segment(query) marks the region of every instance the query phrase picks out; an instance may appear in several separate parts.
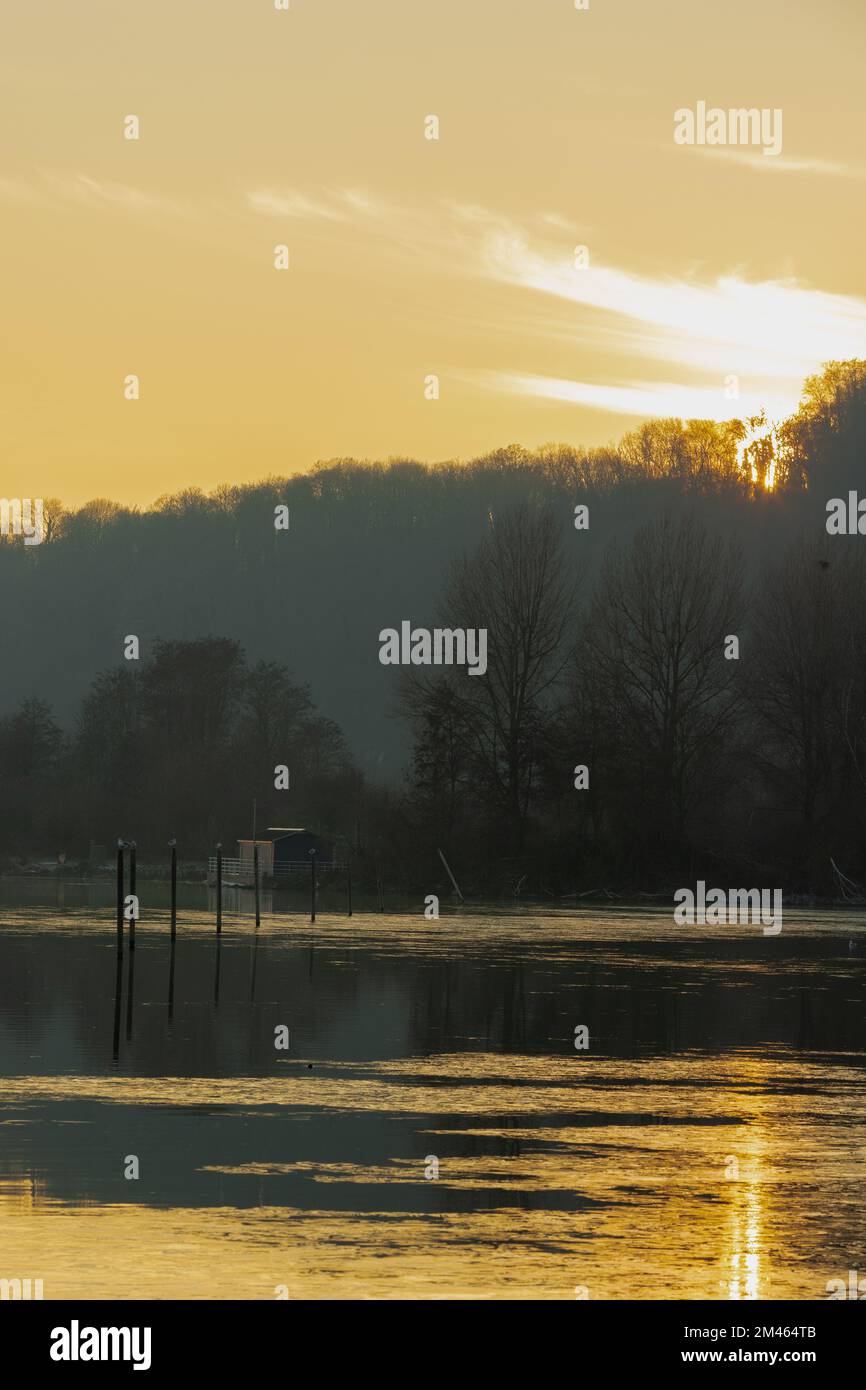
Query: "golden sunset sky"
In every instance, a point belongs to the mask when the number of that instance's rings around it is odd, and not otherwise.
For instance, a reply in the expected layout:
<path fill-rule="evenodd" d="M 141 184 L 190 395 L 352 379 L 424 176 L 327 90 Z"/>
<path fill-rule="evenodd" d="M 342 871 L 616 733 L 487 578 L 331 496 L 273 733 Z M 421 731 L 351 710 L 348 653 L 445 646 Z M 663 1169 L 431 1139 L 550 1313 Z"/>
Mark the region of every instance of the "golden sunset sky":
<path fill-rule="evenodd" d="M 0 216 L 2 220 L 2 496 L 58 496 L 71 505 L 101 495 L 144 506 L 163 492 L 294 472 L 330 457 L 464 459 L 510 442 L 602 444 L 654 414 L 727 418 L 765 405 L 772 416 L 794 408 L 802 379 L 825 359 L 866 355 L 866 262 L 863 255 L 866 8 L 862 0 L 593 0 L 587 12 L 567 0 L 296 0 L 285 13 L 268 0 L 4 0 L 0 9 Z M 753 147 L 687 148 L 673 143 L 674 112 L 703 100 L 710 106 L 782 109 L 783 150 L 776 159 Z M 140 375 L 141 400 L 124 400 L 126 374 Z M 440 400 L 425 400 L 424 377 L 440 376 Z M 140 140 L 123 138 L 126 115 L 140 117 Z M 274 269 L 276 244 L 289 246 L 290 270 Z M 440 119 L 439 141 L 424 139 L 425 117 Z M 589 268 L 574 269 L 574 246 L 588 247 Z M 729 376 L 739 377 L 739 400 L 725 394 Z"/>

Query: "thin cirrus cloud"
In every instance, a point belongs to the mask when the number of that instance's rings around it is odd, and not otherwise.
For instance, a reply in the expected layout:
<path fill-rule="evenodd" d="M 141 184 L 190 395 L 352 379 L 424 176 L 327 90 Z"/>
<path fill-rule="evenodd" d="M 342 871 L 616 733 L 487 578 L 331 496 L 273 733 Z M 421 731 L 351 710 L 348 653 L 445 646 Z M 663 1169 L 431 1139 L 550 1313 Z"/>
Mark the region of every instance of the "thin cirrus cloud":
<path fill-rule="evenodd" d="M 184 209 L 177 201 L 160 194 L 145 191 L 129 185 L 97 180 L 89 176 L 79 173 L 73 176 L 62 178 L 52 177 L 51 181 L 59 192 L 84 203 L 114 207 L 133 213 L 181 213 Z"/>
<path fill-rule="evenodd" d="M 518 395 L 557 401 L 629 416 L 713 420 L 755 417 L 765 412 L 769 419 L 780 419 L 795 409 L 797 397 L 760 390 L 738 391 L 736 398 L 728 401 L 718 383 L 711 387 L 698 387 L 669 382 L 625 382 L 611 385 L 523 374 L 490 373 L 486 379 L 492 388 Z"/>
<path fill-rule="evenodd" d="M 475 248 L 479 239 L 474 220 L 482 216 L 485 228 L 495 224 L 492 217 L 478 209 L 438 202 L 423 207 L 394 202 L 357 189 L 318 189 L 312 193 L 295 189 L 261 189 L 246 193 L 246 209 L 284 221 L 314 225 L 317 239 L 350 230 L 353 237 L 363 235 L 372 247 L 386 249 L 392 268 L 397 262 L 394 256 L 416 275 L 420 266 L 429 274 L 477 273 Z"/>
<path fill-rule="evenodd" d="M 788 281 L 750 282 L 733 273 L 709 283 L 640 276 L 612 267 L 575 268 L 570 258 L 533 251 L 519 230 L 505 235 L 500 228 L 487 237 L 484 249 L 485 273 L 501 282 L 556 298 L 581 310 L 599 312 L 598 342 L 626 358 L 638 356 L 644 362 L 643 380 L 624 370 L 615 384 L 568 380 L 528 373 L 486 374 L 486 380 L 503 390 L 589 406 L 629 415 L 691 415 L 721 420 L 765 410 L 774 417 L 796 410 L 803 379 L 827 360 L 866 356 L 866 303 L 854 297 L 827 293 Z M 684 370 L 688 379 L 680 384 L 669 379 L 672 364 Z M 665 374 L 646 373 L 647 360 L 668 365 Z M 724 390 L 731 376 L 740 379 L 738 396 Z M 690 385 L 697 371 L 705 378 Z"/>
<path fill-rule="evenodd" d="M 725 161 L 760 172 L 802 174 L 856 180 L 866 179 L 866 167 L 809 157 L 792 157 L 783 153 L 771 158 L 765 157 L 763 153 L 728 147 L 714 147 L 693 145 L 679 147 L 677 152 L 684 150 L 691 154 L 720 161 Z"/>
<path fill-rule="evenodd" d="M 381 202 L 359 191 L 346 189 L 324 190 L 314 195 L 295 190 L 279 191 L 265 189 L 247 193 L 247 204 L 255 211 L 292 219 L 315 220 L 336 223 L 346 223 L 360 219 L 376 222 L 386 217 L 391 211 Z"/>
<path fill-rule="evenodd" d="M 635 416 L 678 416 L 721 420 L 766 412 L 775 419 L 796 409 L 804 379 L 828 360 L 866 356 L 866 303 L 855 297 L 829 293 L 788 280 L 750 281 L 733 272 L 706 283 L 684 278 L 642 276 L 613 266 L 574 268 L 572 237 L 566 253 L 561 249 L 570 224 L 549 211 L 535 219 L 544 250 L 531 246 L 524 228 L 482 207 L 442 201 L 421 209 L 399 205 L 346 189 L 316 192 L 248 193 L 248 206 L 258 212 L 293 219 L 350 225 L 377 238 L 409 244 L 429 268 L 488 281 L 559 302 L 556 324 L 541 307 L 523 319 L 538 339 L 554 341 L 605 354 L 609 381 L 571 380 L 534 372 L 476 370 L 474 379 L 488 388 Z M 556 250 L 551 250 L 551 233 L 562 231 Z"/>
<path fill-rule="evenodd" d="M 537 308 L 522 317 L 537 339 L 604 354 L 606 382 L 563 378 L 536 371 L 475 370 L 476 381 L 501 391 L 634 416 L 671 415 L 724 419 L 767 411 L 773 418 L 795 410 L 804 378 L 829 360 L 866 356 L 866 302 L 856 297 L 828 293 L 790 280 L 751 282 L 734 273 L 704 283 L 684 278 L 642 276 L 619 268 L 595 264 L 576 270 L 569 224 L 549 210 L 534 220 L 540 242 L 531 245 L 525 228 L 482 207 L 443 201 L 421 208 L 397 204 L 356 189 L 339 188 L 314 191 L 261 189 L 245 195 L 248 210 L 278 218 L 333 225 L 335 232 L 364 230 L 373 239 L 410 248 L 413 268 L 422 260 L 430 271 L 495 282 L 537 300 Z M 82 174 L 43 174 L 39 182 L 0 180 L 0 197 L 16 201 L 41 201 L 48 195 L 133 214 L 191 214 L 192 208 L 171 198 Z M 555 323 L 541 305 L 545 299 L 559 305 Z M 725 389 L 730 377 L 738 377 L 738 394 Z"/>
<path fill-rule="evenodd" d="M 81 172 L 70 174 L 42 170 L 37 177 L 14 180 L 0 177 L 0 198 L 10 202 L 49 205 L 53 202 L 75 202 L 95 208 L 114 209 L 133 214 L 162 214 L 185 215 L 191 210 L 176 199 L 121 183 L 96 179 Z"/>

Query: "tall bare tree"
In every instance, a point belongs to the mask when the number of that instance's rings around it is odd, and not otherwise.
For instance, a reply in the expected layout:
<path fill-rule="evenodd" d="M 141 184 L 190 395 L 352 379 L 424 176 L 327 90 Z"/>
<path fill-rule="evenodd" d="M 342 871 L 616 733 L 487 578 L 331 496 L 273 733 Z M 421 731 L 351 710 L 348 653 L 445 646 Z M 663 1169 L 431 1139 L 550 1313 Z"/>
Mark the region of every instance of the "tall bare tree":
<path fill-rule="evenodd" d="M 774 806 L 783 816 L 793 856 L 799 864 L 810 863 L 813 876 L 829 878 L 829 858 L 862 851 L 864 801 L 866 786 L 866 568 L 855 540 L 836 539 L 829 545 L 826 539 L 794 542 L 781 564 L 764 575 L 755 617 L 756 667 L 751 693 L 758 729 L 755 760 L 772 790 Z"/>
<path fill-rule="evenodd" d="M 523 504 L 501 515 L 489 517 L 489 529 L 477 552 L 457 565 L 445 598 L 444 615 L 450 627 L 487 628 L 487 673 L 482 676 L 457 671 L 453 678 L 470 754 L 480 787 L 502 816 L 510 852 L 521 852 L 537 774 L 539 746 L 555 688 L 570 658 L 576 624 L 576 580 L 569 575 L 559 539 L 560 527 L 551 512 Z"/>
<path fill-rule="evenodd" d="M 696 788 L 707 772 L 708 753 L 723 744 L 734 723 L 740 703 L 738 661 L 725 657 L 725 638 L 740 635 L 744 605 L 741 577 L 742 560 L 736 547 L 712 536 L 690 516 L 677 520 L 668 516 L 639 530 L 629 551 L 612 550 L 605 563 L 586 629 L 580 659 L 582 678 L 594 687 L 594 707 L 604 709 L 609 739 L 631 798 L 642 801 L 644 819 L 651 816 L 656 833 L 681 842 Z"/>

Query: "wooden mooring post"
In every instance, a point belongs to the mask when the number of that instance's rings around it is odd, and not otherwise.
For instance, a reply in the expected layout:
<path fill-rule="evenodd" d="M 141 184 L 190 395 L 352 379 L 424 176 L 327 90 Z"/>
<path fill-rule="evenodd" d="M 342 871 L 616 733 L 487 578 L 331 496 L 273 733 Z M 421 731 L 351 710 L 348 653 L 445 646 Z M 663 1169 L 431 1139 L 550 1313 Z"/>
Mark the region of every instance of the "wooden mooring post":
<path fill-rule="evenodd" d="M 120 958 L 123 953 L 124 891 L 124 842 L 118 838 L 117 845 L 117 870 L 116 885 L 117 907 L 117 953 Z"/>
<path fill-rule="evenodd" d="M 134 898 L 136 891 L 136 842 L 131 840 L 130 845 L 129 876 L 129 896 Z M 129 917 L 129 938 L 130 950 L 135 950 L 135 934 L 137 910 L 136 902 L 131 902 Z"/>
<path fill-rule="evenodd" d="M 171 940 L 174 941 L 176 936 L 177 881 L 177 857 L 176 842 L 173 838 L 169 843 L 171 849 L 170 872 L 170 908 L 171 916 L 170 920 L 171 934 Z"/>

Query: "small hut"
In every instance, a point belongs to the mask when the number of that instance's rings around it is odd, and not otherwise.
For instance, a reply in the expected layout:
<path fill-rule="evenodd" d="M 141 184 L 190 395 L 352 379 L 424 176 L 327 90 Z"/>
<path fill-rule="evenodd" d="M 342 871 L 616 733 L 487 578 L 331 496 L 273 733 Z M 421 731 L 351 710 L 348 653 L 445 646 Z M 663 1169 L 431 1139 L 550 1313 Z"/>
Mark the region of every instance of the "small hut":
<path fill-rule="evenodd" d="M 243 881 L 252 881 L 254 844 L 258 846 L 260 876 L 275 877 L 303 870 L 309 871 L 311 850 L 315 849 L 317 853 L 317 865 L 330 868 L 334 862 L 333 843 L 316 833 L 302 827 L 270 827 L 254 839 L 238 839 L 238 853 L 240 864 L 240 876 Z"/>

